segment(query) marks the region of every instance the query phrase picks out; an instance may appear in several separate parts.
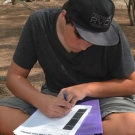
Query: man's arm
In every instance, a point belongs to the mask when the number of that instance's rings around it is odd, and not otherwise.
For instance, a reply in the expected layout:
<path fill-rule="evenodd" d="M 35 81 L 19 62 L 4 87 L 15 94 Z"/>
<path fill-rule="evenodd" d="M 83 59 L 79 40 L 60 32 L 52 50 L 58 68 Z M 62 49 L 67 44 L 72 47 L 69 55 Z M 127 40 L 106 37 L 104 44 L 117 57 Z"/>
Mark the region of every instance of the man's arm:
<path fill-rule="evenodd" d="M 118 80 L 120 79 L 115 79 L 102 82 L 96 82 L 92 84 L 93 85 L 95 84 L 96 86 L 95 88 L 94 85 L 91 89 L 91 85 L 90 85 L 88 85 L 88 89 L 90 89 L 86 92 L 88 92 L 87 94 L 88 96 L 92 95 L 92 97 L 96 97 L 103 98 L 107 97 L 122 96 L 132 95 L 135 94 L 135 70 L 133 73 L 126 78 L 124 79 Z"/>
<path fill-rule="evenodd" d="M 24 69 L 19 66 L 14 62 L 12 62 L 8 72 L 7 77 L 6 84 L 9 89 L 10 90 L 11 90 L 14 95 L 31 104 L 42 111 L 45 114 L 50 117 L 58 117 L 62 116 L 66 114 L 70 111 L 71 105 L 63 99 L 58 98 L 50 95 L 46 95 L 41 93 L 33 87 L 29 81 L 27 79 L 28 75 L 30 71 L 31 70 Z"/>
<path fill-rule="evenodd" d="M 135 70 L 133 73 L 126 78 L 124 79 L 118 80 L 120 79 L 116 79 L 100 82 L 94 82 L 86 83 L 69 87 L 62 89 L 58 97 L 62 97 L 62 92 L 65 91 L 67 93 L 68 97 L 68 101 L 72 103 L 73 105 L 79 100 L 81 100 L 87 96 L 91 97 L 102 98 L 112 97 L 119 96 L 124 96 L 131 95 L 135 94 Z"/>

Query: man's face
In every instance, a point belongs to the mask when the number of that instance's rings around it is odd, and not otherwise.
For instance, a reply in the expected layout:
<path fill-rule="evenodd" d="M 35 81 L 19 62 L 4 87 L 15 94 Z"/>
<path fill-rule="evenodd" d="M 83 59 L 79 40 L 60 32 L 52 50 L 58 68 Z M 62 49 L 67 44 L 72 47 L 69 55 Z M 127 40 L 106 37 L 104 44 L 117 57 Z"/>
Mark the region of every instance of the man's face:
<path fill-rule="evenodd" d="M 63 36 L 67 46 L 69 49 L 71 51 L 76 53 L 82 51 L 82 50 L 86 50 L 88 47 L 92 46 L 92 44 L 88 42 L 81 38 L 81 37 L 76 30 L 75 27 L 70 24 L 66 24 L 64 29 Z"/>

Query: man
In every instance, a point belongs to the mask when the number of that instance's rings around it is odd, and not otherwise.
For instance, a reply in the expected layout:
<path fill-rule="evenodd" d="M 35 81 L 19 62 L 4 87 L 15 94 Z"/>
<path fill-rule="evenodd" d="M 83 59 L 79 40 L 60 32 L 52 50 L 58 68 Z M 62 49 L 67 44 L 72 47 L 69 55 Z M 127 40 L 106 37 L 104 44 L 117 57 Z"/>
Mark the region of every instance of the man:
<path fill-rule="evenodd" d="M 67 114 L 76 103 L 77 101 L 82 100 L 86 97 L 91 98 L 99 98 L 100 102 L 103 130 L 103 135 L 135 135 L 135 107 L 132 94 L 135 94 L 135 66 L 133 57 L 131 53 L 130 48 L 126 39 L 118 24 L 112 19 L 114 15 L 114 5 L 111 0 L 70 0 L 64 4 L 63 9 L 50 9 L 37 11 L 31 15 L 25 25 L 17 47 L 10 67 L 7 76 L 7 86 L 13 93 L 16 96 L 11 98 L 6 98 L 0 101 L 0 132 L 4 135 L 13 135 L 12 131 L 25 121 L 34 111 L 36 107 L 49 117 L 62 117 Z M 37 91 L 27 80 L 28 75 L 33 66 L 38 61 L 45 74 L 46 84 L 42 87 L 41 92 Z M 67 101 L 64 100 L 63 95 L 63 90 L 67 95 Z"/>

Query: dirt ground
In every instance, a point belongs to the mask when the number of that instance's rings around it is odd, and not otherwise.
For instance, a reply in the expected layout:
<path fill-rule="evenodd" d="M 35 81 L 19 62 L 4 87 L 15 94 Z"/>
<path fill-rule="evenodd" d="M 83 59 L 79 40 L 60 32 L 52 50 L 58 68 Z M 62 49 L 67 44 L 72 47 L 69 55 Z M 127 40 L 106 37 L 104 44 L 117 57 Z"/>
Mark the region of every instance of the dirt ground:
<path fill-rule="evenodd" d="M 5 84 L 7 71 L 8 71 L 12 58 L 12 56 L 15 50 L 17 44 L 23 27 L 26 21 L 30 14 L 34 12 L 35 11 L 28 8 L 22 4 L 20 3 L 15 4 L 17 5 L 13 5 L 10 3 L 4 6 L 2 5 L 3 1 L 1 0 L 0 1 L 0 99 L 5 97 L 12 96 L 12 93 L 7 89 Z M 133 54 L 135 59 L 135 27 L 133 27 L 129 26 L 129 22 L 126 9 L 116 9 L 115 15 L 114 19 L 119 23 L 126 36 L 128 40 Z M 40 90 L 42 83 L 44 83 L 44 76 L 39 64 L 37 63 L 32 70 L 28 78 L 29 80 L 36 89 Z M 28 5 L 32 8 L 36 10 L 43 8 L 44 8 L 42 5 L 49 7 L 56 7 L 56 6 L 60 7 L 62 4 L 62 2 L 58 4 L 59 3 L 50 2 L 38 1 L 38 4 L 34 4 L 33 2 L 27 2 Z"/>

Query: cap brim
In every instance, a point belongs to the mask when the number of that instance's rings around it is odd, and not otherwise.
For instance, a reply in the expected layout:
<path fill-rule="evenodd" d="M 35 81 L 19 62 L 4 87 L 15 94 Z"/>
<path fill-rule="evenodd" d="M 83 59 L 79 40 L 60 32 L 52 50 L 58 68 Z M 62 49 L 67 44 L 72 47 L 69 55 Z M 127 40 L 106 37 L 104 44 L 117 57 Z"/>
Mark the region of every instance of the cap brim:
<path fill-rule="evenodd" d="M 88 30 L 82 27 L 74 22 L 73 23 L 77 31 L 83 39 L 93 44 L 103 46 L 112 46 L 118 44 L 119 40 L 118 34 L 117 34 L 112 25 L 110 25 L 109 29 L 105 32 L 96 32 Z"/>

